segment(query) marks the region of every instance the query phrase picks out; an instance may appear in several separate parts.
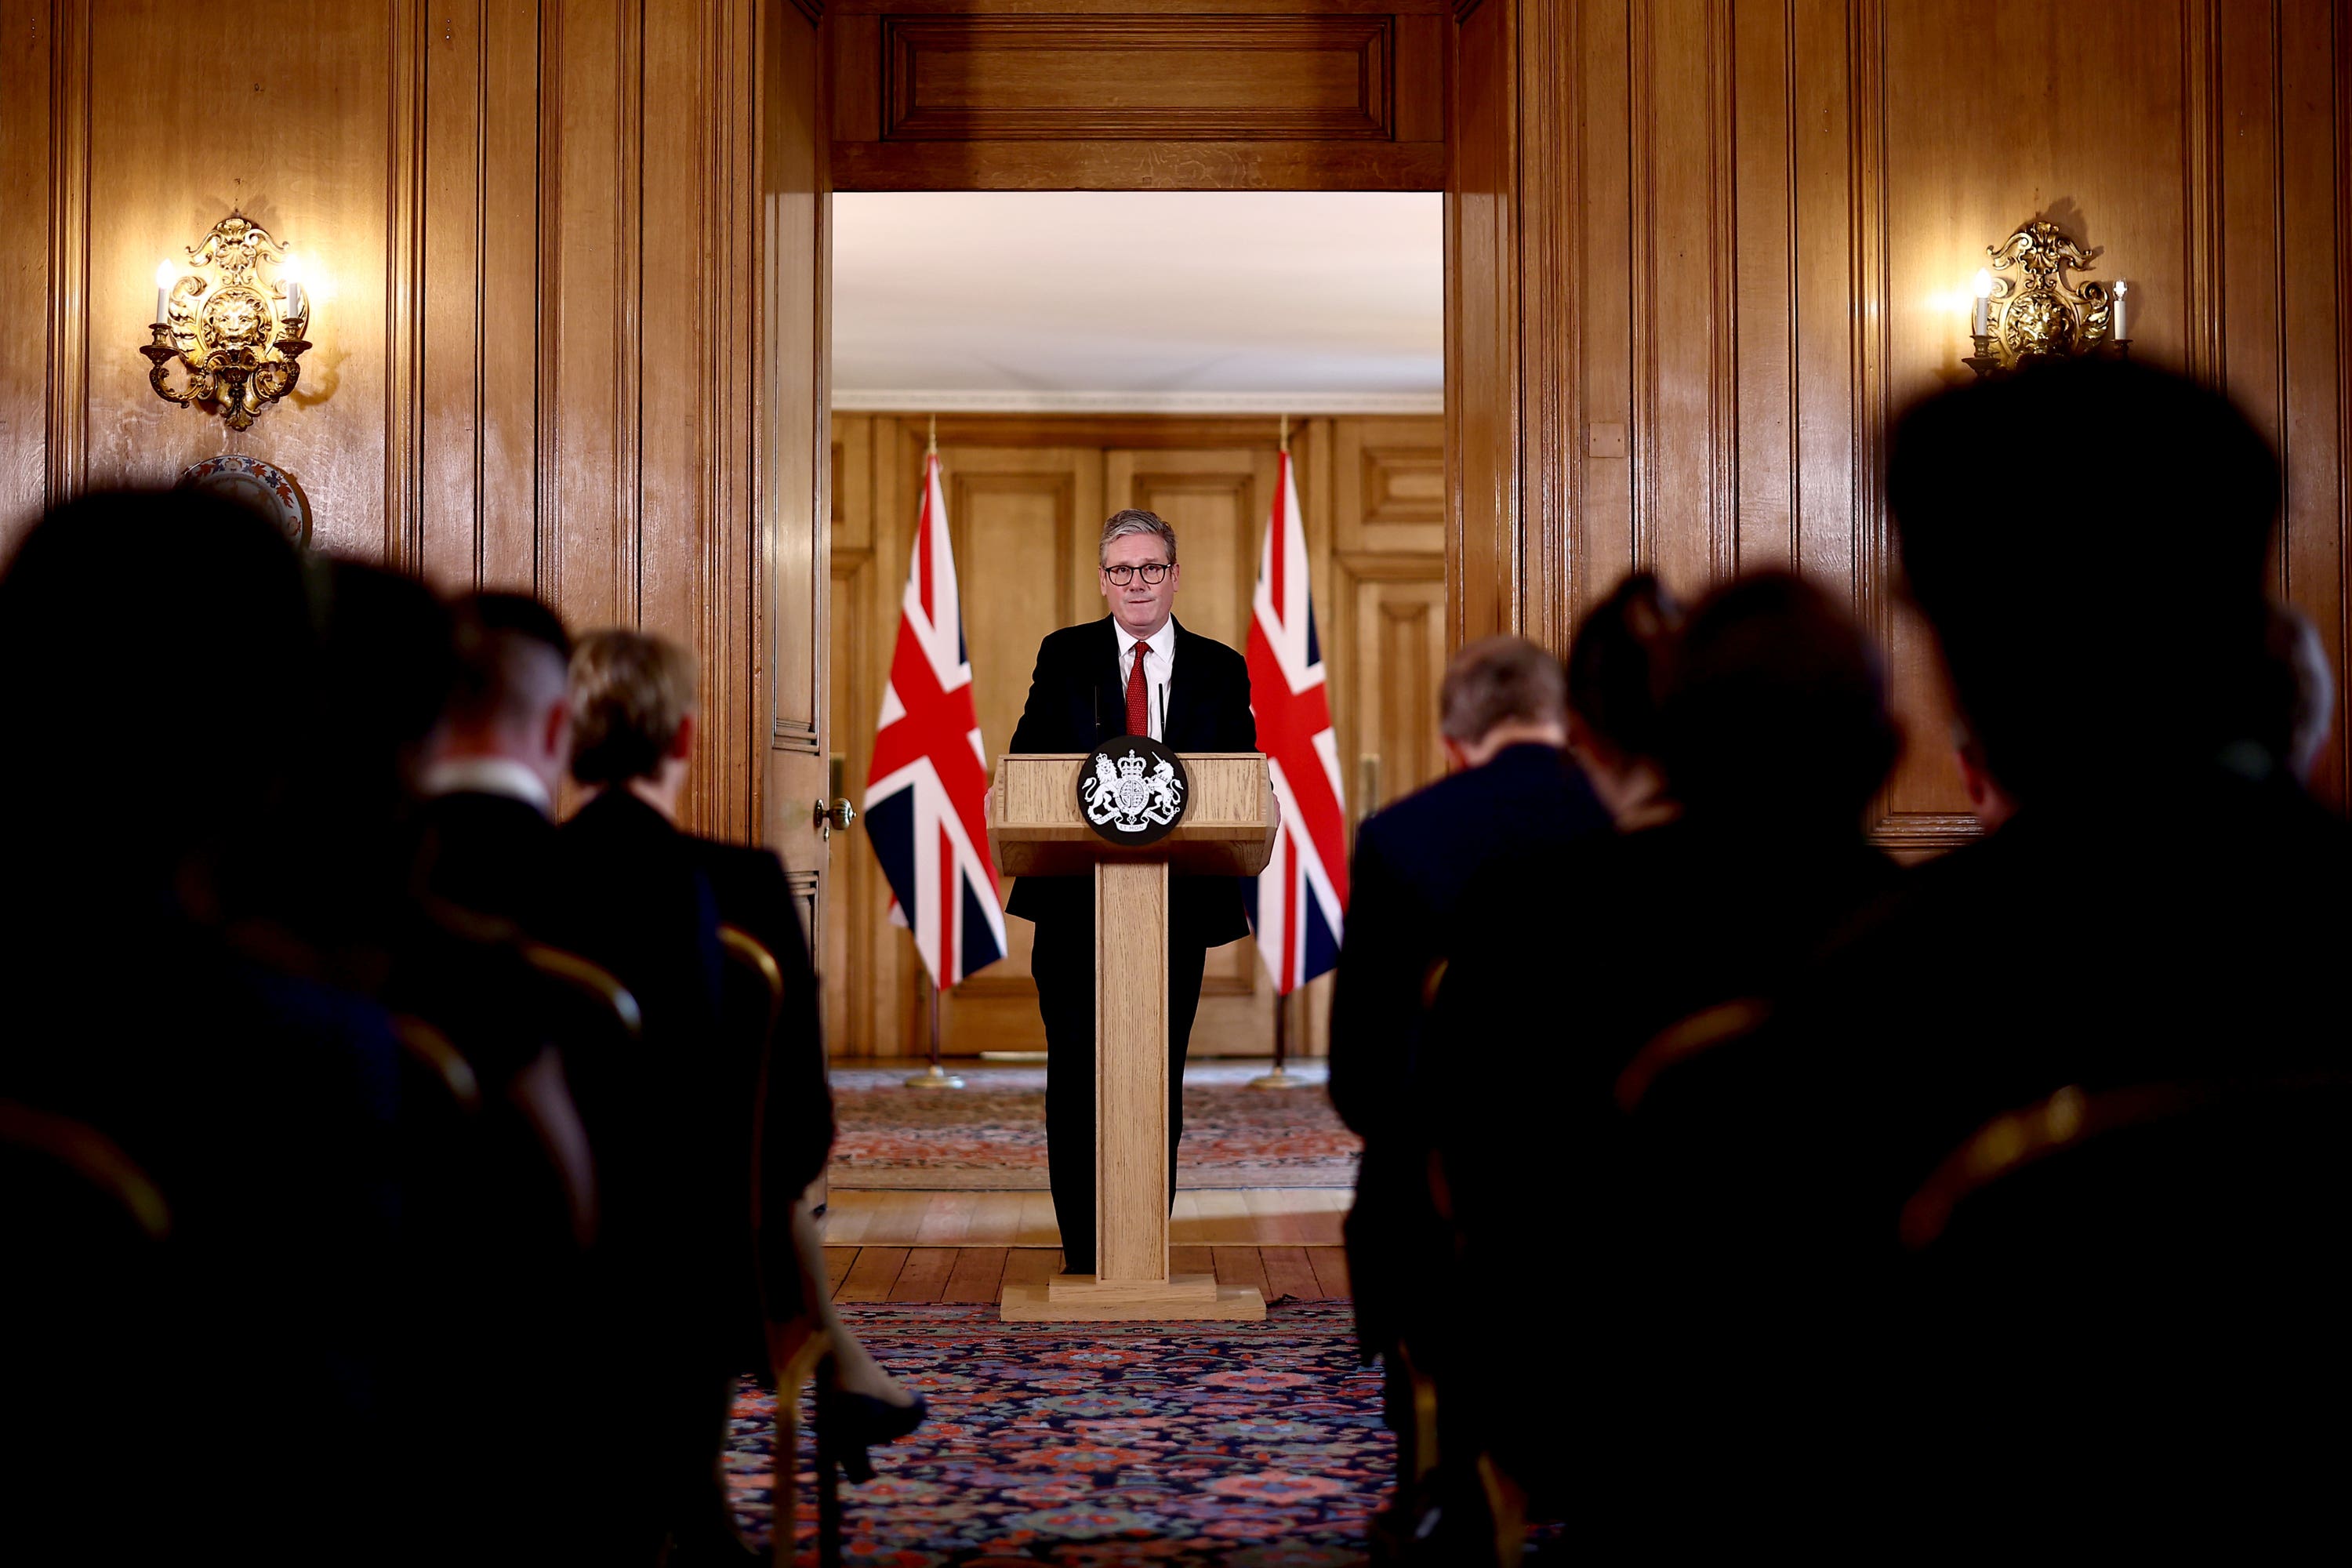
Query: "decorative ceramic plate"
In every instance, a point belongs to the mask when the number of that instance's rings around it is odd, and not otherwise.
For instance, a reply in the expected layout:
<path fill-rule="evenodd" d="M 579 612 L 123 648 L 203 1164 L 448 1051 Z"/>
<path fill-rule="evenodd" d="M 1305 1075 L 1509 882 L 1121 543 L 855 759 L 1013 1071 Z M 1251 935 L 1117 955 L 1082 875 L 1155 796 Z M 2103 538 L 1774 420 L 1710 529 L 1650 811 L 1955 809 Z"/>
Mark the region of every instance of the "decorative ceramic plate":
<path fill-rule="evenodd" d="M 311 510 L 300 489 L 289 474 L 268 463 L 243 454 L 223 454 L 194 464 L 180 474 L 176 486 L 204 490 L 251 510 L 277 524 L 299 547 L 307 547 L 311 532 Z"/>

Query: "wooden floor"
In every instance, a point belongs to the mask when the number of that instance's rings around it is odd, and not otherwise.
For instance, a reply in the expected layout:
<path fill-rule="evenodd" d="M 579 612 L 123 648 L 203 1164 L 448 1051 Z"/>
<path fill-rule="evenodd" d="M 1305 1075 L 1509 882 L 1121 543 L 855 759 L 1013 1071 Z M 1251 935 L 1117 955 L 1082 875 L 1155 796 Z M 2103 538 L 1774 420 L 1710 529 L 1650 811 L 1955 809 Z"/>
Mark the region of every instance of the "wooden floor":
<path fill-rule="evenodd" d="M 831 1191 L 824 1237 L 829 1247 L 1053 1248 L 1061 1245 L 1050 1194 L 1045 1192 L 861 1191 L 835 1189 Z M 1325 1248 L 1341 1246 L 1341 1222 L 1353 1197 L 1346 1189 L 1234 1189 L 1179 1192 L 1171 1220 L 1171 1245 L 1181 1247 Z"/>
<path fill-rule="evenodd" d="M 1042 1283 L 1062 1268 L 1062 1252 L 1052 1247 L 931 1247 L 828 1245 L 824 1251 L 834 1300 L 840 1302 L 992 1303 L 1004 1283 Z M 1185 1245 L 1170 1248 L 1172 1273 L 1213 1272 L 1221 1285 L 1254 1285 L 1270 1300 L 1287 1295 L 1302 1299 L 1344 1299 L 1351 1293 L 1343 1251 L 1335 1247 Z M 975 1194 L 907 1194 L 932 1196 L 971 1196 Z"/>

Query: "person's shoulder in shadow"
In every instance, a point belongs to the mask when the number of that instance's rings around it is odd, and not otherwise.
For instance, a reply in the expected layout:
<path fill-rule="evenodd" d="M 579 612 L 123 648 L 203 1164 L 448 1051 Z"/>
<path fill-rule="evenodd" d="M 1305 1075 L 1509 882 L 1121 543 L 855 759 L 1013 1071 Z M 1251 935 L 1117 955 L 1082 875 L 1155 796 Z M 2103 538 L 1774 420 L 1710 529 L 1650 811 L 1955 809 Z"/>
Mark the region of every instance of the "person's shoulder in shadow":
<path fill-rule="evenodd" d="M 806 967 L 809 941 L 783 860 L 777 851 L 763 846 L 748 846 L 691 833 L 685 836 L 687 848 L 710 885 L 720 920 L 742 930 L 765 945 L 781 964 Z"/>
<path fill-rule="evenodd" d="M 1552 858 L 1583 840 L 1611 837 L 1612 824 L 1580 773 L 1559 748 L 1532 743 L 1507 747 L 1486 765 L 1453 772 L 1369 815 L 1359 828 L 1359 844 L 1411 876 L 1417 873 L 1465 890 L 1489 877 L 1509 879 L 1530 860 Z"/>
<path fill-rule="evenodd" d="M 648 879 L 674 879 L 700 871 L 700 860 L 688 837 L 662 814 L 625 789 L 614 788 L 599 793 L 557 827 L 557 838 L 565 889 L 572 896 L 597 899 Z"/>
<path fill-rule="evenodd" d="M 535 933 L 544 922 L 545 903 L 557 873 L 558 829 L 530 803 L 484 792 L 462 791 L 426 798 L 416 806 L 411 826 L 415 858 L 415 879 L 419 890 L 474 912 L 509 920 Z"/>

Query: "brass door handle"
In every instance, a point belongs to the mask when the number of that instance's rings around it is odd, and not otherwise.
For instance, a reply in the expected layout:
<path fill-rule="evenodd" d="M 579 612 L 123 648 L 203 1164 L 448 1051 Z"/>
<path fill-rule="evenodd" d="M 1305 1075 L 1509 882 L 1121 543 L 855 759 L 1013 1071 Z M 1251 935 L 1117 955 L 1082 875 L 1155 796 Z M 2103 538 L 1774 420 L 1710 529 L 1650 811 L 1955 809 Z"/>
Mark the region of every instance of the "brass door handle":
<path fill-rule="evenodd" d="M 845 830 L 853 825 L 858 815 L 856 807 L 846 798 L 839 798 L 829 806 L 820 798 L 814 803 L 814 821 L 820 833 L 821 840 L 828 841 L 832 831 L 836 828 Z"/>

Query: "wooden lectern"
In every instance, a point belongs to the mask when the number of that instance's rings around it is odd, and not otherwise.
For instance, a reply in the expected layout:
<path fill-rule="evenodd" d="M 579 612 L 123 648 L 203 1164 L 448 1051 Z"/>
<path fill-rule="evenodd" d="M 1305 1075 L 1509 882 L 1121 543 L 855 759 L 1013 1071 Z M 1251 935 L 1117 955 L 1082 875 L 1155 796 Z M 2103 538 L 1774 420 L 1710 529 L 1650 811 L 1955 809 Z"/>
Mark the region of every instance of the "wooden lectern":
<path fill-rule="evenodd" d="M 1095 879 L 1097 960 L 1097 1275 L 1059 1275 L 1045 1285 L 1006 1285 L 1000 1302 L 1003 1321 L 1259 1321 L 1265 1316 L 1265 1300 L 1254 1287 L 1218 1288 L 1213 1274 L 1171 1276 L 1169 1267 L 1169 1126 L 1167 957 L 1171 872 L 1242 878 L 1261 872 L 1270 855 L 1278 818 L 1265 757 L 1250 752 L 1185 754 L 1190 797 L 1177 825 L 1155 843 L 1139 849 L 1106 843 L 1084 819 L 1077 796 L 1082 754 L 1010 754 L 1000 761 L 988 799 L 988 840 L 999 872 L 1015 877 L 1091 874 Z"/>

